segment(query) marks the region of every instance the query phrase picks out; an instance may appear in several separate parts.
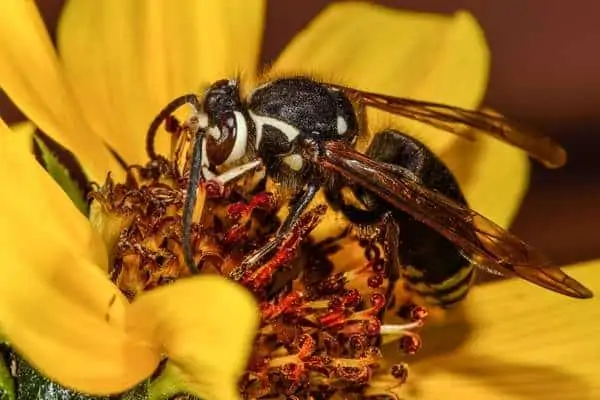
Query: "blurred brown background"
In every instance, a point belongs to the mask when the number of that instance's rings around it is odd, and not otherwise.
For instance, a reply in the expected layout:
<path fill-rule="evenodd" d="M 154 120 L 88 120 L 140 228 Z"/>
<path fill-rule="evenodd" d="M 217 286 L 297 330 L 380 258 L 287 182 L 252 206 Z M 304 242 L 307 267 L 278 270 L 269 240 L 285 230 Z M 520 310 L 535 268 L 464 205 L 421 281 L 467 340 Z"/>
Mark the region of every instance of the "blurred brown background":
<path fill-rule="evenodd" d="M 427 11 L 449 13 L 459 9 L 467 9 L 475 15 L 486 32 L 493 58 L 491 77 L 486 103 L 514 119 L 537 128 L 558 139 L 569 151 L 569 164 L 561 170 L 549 171 L 534 165 L 530 190 L 512 230 L 560 263 L 567 263 L 600 257 L 600 235 L 595 234 L 600 221 L 600 150 L 600 29 L 600 3 L 593 0 L 573 0 L 553 3 L 542 0 L 515 0 L 493 1 L 469 0 L 415 0 L 393 1 L 376 1 L 391 7 Z M 295 33 L 301 29 L 321 10 L 332 1 L 322 0 L 284 1 L 270 0 L 262 61 L 272 60 Z M 36 0 L 52 33 L 64 0 Z M 12 122 L 22 118 L 2 93 L 0 100 L 0 115 Z"/>

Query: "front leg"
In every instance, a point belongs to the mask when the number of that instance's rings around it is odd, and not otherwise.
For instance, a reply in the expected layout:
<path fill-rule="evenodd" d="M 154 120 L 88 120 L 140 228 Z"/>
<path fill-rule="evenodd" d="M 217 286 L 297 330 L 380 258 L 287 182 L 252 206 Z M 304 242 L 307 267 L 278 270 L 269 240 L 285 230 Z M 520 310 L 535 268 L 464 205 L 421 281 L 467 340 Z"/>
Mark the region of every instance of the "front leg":
<path fill-rule="evenodd" d="M 233 280 L 238 281 L 243 278 L 247 271 L 253 270 L 259 266 L 262 260 L 278 247 L 289 233 L 312 201 L 317 193 L 320 187 L 317 183 L 309 183 L 300 198 L 290 206 L 290 211 L 273 239 L 244 259 L 240 265 L 233 269 L 229 274 L 229 278 Z"/>
<path fill-rule="evenodd" d="M 192 220 L 197 198 L 197 193 L 202 176 L 202 154 L 203 138 L 199 135 L 197 135 L 193 144 L 192 155 L 192 159 L 187 187 L 183 213 L 183 231 L 182 235 L 183 251 L 184 260 L 191 274 L 193 275 L 199 273 L 197 266 L 194 261 L 192 245 Z"/>

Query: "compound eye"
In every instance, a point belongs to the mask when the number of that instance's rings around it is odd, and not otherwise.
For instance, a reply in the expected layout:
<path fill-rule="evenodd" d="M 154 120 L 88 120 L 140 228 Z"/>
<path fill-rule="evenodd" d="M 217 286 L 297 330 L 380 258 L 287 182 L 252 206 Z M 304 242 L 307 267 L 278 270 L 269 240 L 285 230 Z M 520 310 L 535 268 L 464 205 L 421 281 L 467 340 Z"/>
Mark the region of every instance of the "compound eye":
<path fill-rule="evenodd" d="M 217 166 L 232 163 L 244 156 L 246 150 L 247 138 L 248 133 L 246 120 L 241 112 L 237 111 L 223 113 L 216 126 L 209 128 L 207 138 L 206 146 L 207 156 L 210 163 Z"/>

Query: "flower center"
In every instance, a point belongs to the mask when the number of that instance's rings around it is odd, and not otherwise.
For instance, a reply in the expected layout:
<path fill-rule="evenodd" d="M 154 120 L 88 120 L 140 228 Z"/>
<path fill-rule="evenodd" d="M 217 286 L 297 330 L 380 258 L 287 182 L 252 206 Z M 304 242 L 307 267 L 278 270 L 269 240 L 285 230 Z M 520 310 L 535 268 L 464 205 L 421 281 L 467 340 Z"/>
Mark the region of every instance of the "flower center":
<path fill-rule="evenodd" d="M 246 272 L 240 281 L 260 302 L 261 324 L 247 371 L 240 381 L 240 391 L 248 398 L 265 398 L 284 395 L 305 398 L 318 394 L 318 399 L 340 394 L 344 398 L 395 397 L 407 374 L 405 364 L 388 365 L 380 349 L 383 336 L 400 338 L 400 352 L 412 354 L 420 347 L 420 339 L 413 331 L 421 326 L 427 313 L 420 307 L 405 303 L 405 324 L 385 325 L 383 320 L 393 284 L 386 277 L 387 262 L 380 235 L 371 232 L 367 237 L 350 228 L 341 235 L 316 244 L 309 235 L 324 219 L 326 206 L 319 205 L 306 212 L 275 252 L 260 267 Z M 176 156 L 173 161 L 159 159 L 142 166 L 129 166 L 125 182 L 116 183 L 110 178 L 93 192 L 92 220 L 102 221 L 105 238 L 111 250 L 110 278 L 130 300 L 143 292 L 190 276 L 183 254 L 182 219 L 191 160 Z M 273 238 L 280 224 L 277 213 L 283 203 L 277 194 L 256 189 L 254 176 L 226 187 L 225 192 L 211 190 L 210 182 L 201 184 L 193 217 L 191 244 L 194 261 L 201 273 L 228 275 L 244 258 Z M 348 257 L 358 260 L 348 266 L 336 261 Z"/>

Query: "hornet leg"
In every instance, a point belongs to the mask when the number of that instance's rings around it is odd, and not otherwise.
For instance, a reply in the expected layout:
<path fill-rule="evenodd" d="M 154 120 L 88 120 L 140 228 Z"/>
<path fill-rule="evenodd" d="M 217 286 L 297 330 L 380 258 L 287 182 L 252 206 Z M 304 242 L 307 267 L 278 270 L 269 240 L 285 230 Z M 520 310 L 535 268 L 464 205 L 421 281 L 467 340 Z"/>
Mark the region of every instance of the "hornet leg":
<path fill-rule="evenodd" d="M 255 269 L 259 265 L 261 261 L 280 245 L 303 213 L 314 198 L 320 187 L 317 183 L 309 183 L 306 189 L 300 197 L 291 207 L 288 215 L 272 240 L 249 256 L 238 266 L 231 271 L 229 275 L 230 279 L 238 281 L 245 275 L 246 271 Z"/>

